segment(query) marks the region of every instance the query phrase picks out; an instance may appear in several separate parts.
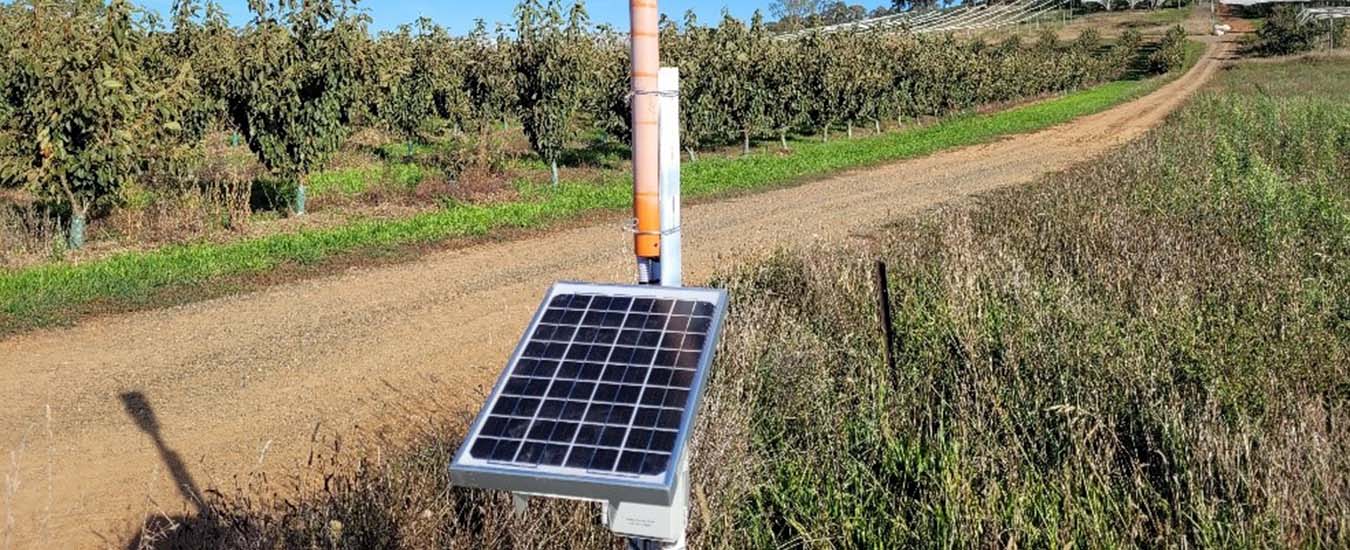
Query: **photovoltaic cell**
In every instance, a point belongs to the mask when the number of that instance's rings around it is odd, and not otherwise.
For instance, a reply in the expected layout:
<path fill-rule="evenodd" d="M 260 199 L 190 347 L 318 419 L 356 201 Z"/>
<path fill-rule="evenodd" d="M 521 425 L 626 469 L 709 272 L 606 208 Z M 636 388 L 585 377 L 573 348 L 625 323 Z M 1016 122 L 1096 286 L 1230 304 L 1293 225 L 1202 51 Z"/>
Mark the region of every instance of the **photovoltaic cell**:
<path fill-rule="evenodd" d="M 612 481 L 640 481 L 667 487 L 688 435 L 699 391 L 725 307 L 725 292 L 717 290 L 559 283 L 550 291 L 469 435 L 451 470 L 473 470 L 464 479 L 475 479 L 472 473 L 493 472 L 498 481 L 516 472 L 531 477 L 561 478 L 601 486 Z M 598 498 L 604 490 L 574 496 Z M 527 491 L 528 487 L 507 483 L 511 489 Z"/>

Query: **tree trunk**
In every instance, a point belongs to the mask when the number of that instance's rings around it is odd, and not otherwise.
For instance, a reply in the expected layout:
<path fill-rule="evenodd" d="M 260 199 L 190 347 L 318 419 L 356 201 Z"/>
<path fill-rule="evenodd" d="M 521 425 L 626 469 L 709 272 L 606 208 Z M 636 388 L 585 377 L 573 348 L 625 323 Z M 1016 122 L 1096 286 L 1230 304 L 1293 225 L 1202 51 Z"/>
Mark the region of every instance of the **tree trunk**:
<path fill-rule="evenodd" d="M 881 126 L 879 118 L 878 118 L 874 120 L 875 133 L 879 135 L 881 134 L 882 130 L 881 131 Z"/>
<path fill-rule="evenodd" d="M 828 144 L 830 135 L 829 137 L 830 124 L 826 123 L 823 128 L 823 142 Z"/>
<path fill-rule="evenodd" d="M 559 173 L 556 159 L 550 161 L 551 177 L 552 186 L 556 188 L 559 184 Z"/>
<path fill-rule="evenodd" d="M 750 132 L 747 130 L 743 132 L 743 155 L 748 155 L 750 152 Z"/>
<path fill-rule="evenodd" d="M 697 152 L 693 146 L 687 146 L 686 149 L 688 153 L 691 162 L 696 162 L 698 159 Z"/>
<path fill-rule="evenodd" d="M 780 130 L 780 142 L 782 150 L 787 151 L 788 147 L 786 139 L 786 130 Z"/>
<path fill-rule="evenodd" d="M 853 126 L 853 122 L 850 120 L 847 124 L 847 136 L 851 141 L 854 137 Z"/>

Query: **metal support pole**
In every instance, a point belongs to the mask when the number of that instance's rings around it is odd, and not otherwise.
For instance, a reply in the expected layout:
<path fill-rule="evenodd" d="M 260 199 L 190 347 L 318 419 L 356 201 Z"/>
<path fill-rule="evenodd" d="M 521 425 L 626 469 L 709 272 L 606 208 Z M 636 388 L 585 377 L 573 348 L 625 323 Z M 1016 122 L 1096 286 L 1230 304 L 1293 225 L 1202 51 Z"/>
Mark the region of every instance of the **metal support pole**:
<path fill-rule="evenodd" d="M 667 67 L 659 69 L 658 86 L 660 96 L 658 122 L 660 228 L 660 283 L 665 286 L 682 286 L 682 259 L 680 151 L 679 86 L 679 69 Z"/>

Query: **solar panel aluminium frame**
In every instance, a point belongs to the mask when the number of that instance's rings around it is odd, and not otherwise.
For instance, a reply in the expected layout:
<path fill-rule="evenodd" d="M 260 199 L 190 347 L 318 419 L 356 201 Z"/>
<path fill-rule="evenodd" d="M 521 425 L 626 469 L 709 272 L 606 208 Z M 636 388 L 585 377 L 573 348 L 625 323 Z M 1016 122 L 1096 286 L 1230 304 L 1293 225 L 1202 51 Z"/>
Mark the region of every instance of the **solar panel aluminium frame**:
<path fill-rule="evenodd" d="M 545 294 L 540 306 L 527 326 L 501 374 L 470 427 L 450 466 L 451 481 L 457 485 L 514 492 L 613 502 L 625 502 L 663 506 L 670 505 L 674 499 L 679 472 L 702 404 L 703 392 L 726 313 L 729 297 L 724 289 L 603 284 L 570 281 L 556 282 Z M 681 420 L 665 475 L 656 483 L 621 474 L 579 475 L 545 471 L 523 465 L 489 464 L 485 460 L 471 458 L 468 453 L 491 413 L 491 407 L 500 396 L 552 300 L 560 294 L 586 294 L 640 298 L 697 300 L 714 302 L 714 311 L 694 375 L 685 412 Z"/>

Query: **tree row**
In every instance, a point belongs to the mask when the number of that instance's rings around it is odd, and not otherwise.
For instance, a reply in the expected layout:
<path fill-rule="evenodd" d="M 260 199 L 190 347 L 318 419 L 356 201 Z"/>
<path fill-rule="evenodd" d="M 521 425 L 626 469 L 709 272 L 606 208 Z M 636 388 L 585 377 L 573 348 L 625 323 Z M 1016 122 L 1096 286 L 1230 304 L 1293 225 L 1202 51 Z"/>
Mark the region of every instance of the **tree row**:
<path fill-rule="evenodd" d="M 250 1 L 251 22 L 235 28 L 214 1 L 176 0 L 167 22 L 122 0 L 27 0 L 0 6 L 0 41 L 10 45 L 0 74 L 0 187 L 19 187 L 66 210 L 75 242 L 87 217 L 119 201 L 118 188 L 135 179 L 171 186 L 187 180 L 209 131 L 237 134 L 271 176 L 298 184 L 294 208 L 303 213 L 305 176 L 321 168 L 356 128 L 384 128 L 409 144 L 436 136 L 454 136 L 466 164 L 491 156 L 489 135 L 504 124 L 519 124 L 535 153 L 555 169 L 566 148 L 595 133 L 625 144 L 629 129 L 629 56 L 626 36 L 609 27 L 592 25 L 581 2 L 565 6 L 558 0 L 523 0 L 511 26 L 491 29 L 481 22 L 466 36 L 455 36 L 426 18 L 372 37 L 367 16 L 352 0 Z M 1106 47 L 1091 30 L 1070 43 L 1059 43 L 1051 32 L 1027 45 L 1014 38 L 995 44 L 938 36 L 839 33 L 786 40 L 770 34 L 759 15 L 747 23 L 725 15 L 715 26 L 702 24 L 690 15 L 680 22 L 662 20 L 662 64 L 681 69 L 682 140 L 691 157 L 706 148 L 738 143 L 748 151 L 753 138 L 787 139 L 792 134 L 852 133 L 854 126 L 938 116 L 992 103 L 1007 102 L 1117 78 L 1129 70 L 1140 46 L 1137 33 Z"/>

